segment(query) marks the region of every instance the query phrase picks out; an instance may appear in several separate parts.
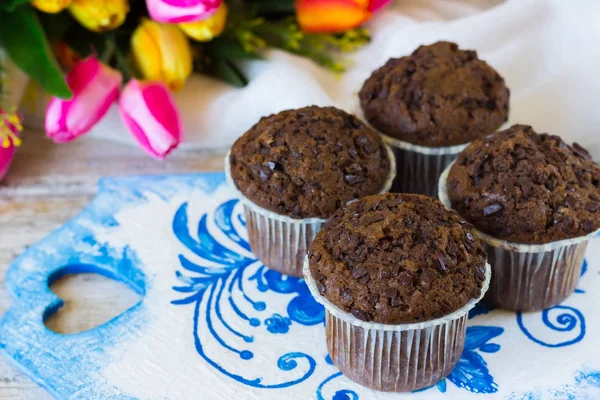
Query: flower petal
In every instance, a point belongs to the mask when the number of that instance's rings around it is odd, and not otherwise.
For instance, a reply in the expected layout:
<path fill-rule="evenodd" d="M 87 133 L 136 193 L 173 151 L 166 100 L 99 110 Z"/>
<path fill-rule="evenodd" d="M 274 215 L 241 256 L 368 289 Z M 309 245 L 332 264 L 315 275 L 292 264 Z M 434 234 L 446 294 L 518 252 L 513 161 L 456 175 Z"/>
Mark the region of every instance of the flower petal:
<path fill-rule="evenodd" d="M 182 124 L 174 101 L 167 87 L 161 82 L 142 82 L 133 79 L 123 90 L 119 103 L 119 111 L 125 125 L 144 150 L 155 158 L 162 159 L 178 146 L 183 136 Z"/>
<path fill-rule="evenodd" d="M 369 0 L 368 9 L 368 11 L 373 12 L 374 12 L 380 9 L 393 1 L 394 0 Z"/>
<path fill-rule="evenodd" d="M 56 97 L 51 100 L 46 111 L 45 126 L 47 136 L 59 143 L 70 141 L 88 132 L 106 113 L 111 105 L 118 97 L 118 91 L 122 81 L 121 73 L 101 63 L 94 57 L 90 57 L 76 64 L 67 77 L 67 82 L 73 93 L 73 97 L 67 101 Z"/>
<path fill-rule="evenodd" d="M 314 33 L 327 33 L 340 32 L 358 27 L 370 17 L 370 12 L 355 1 L 351 0 L 296 0 L 296 7 L 297 19 L 303 31 Z"/>
<path fill-rule="evenodd" d="M 153 20 L 161 22 L 173 23 L 190 22 L 202 20 L 209 17 L 215 13 L 221 4 L 223 0 L 146 0 L 147 8 L 150 15 Z"/>

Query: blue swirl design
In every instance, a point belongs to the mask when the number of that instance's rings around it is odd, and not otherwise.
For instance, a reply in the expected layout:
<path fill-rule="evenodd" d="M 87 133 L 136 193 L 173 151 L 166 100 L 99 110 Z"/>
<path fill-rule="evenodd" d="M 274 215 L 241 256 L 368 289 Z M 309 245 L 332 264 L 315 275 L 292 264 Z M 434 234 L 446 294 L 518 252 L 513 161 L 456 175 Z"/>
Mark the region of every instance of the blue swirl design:
<path fill-rule="evenodd" d="M 193 336 L 197 352 L 206 362 L 221 373 L 241 383 L 258 388 L 282 388 L 292 386 L 304 381 L 315 372 L 316 364 L 314 358 L 303 352 L 291 352 L 281 355 L 275 362 L 280 371 L 302 371 L 301 375 L 284 382 L 268 384 L 262 382 L 262 378 L 249 378 L 229 370 L 208 354 L 199 332 L 199 326 L 206 328 L 213 342 L 227 352 L 236 354 L 242 363 L 255 359 L 255 352 L 251 349 L 256 337 L 251 333 L 263 323 L 268 332 L 286 334 L 293 322 L 303 325 L 315 325 L 324 322 L 324 310 L 312 297 L 302 279 L 284 277 L 279 273 L 267 269 L 250 253 L 250 245 L 237 231 L 235 224 L 245 228 L 245 222 L 239 212 L 234 212 L 239 200 L 230 200 L 220 205 L 211 216 L 217 230 L 209 228 L 209 214 L 203 214 L 199 221 L 195 239 L 189 232 L 188 203 L 182 204 L 176 212 L 172 225 L 174 235 L 189 250 L 202 261 L 197 263 L 180 253 L 179 262 L 185 272 L 177 271 L 175 276 L 184 285 L 172 287 L 175 291 L 186 295 L 182 298 L 170 302 L 175 305 L 195 304 Z M 267 304 L 248 295 L 245 285 L 254 283 L 259 292 L 272 291 L 279 294 L 294 295 L 287 306 L 287 316 L 274 314 L 269 318 L 262 319 L 260 314 L 267 310 Z M 217 239 L 218 235 L 227 239 L 228 247 Z M 239 319 L 233 323 L 226 319 L 235 316 Z M 257 369 L 249 367 L 250 373 L 261 373 Z M 232 342 L 240 343 L 240 338 L 245 346 L 236 345 Z M 228 307 L 228 312 L 224 313 L 221 307 Z"/>
<path fill-rule="evenodd" d="M 238 200 L 231 200 L 219 205 L 212 214 L 206 213 L 200 217 L 195 237 L 189 232 L 188 203 L 182 204 L 176 212 L 172 224 L 173 234 L 199 261 L 193 261 L 188 253 L 179 255 L 181 270 L 176 271 L 176 277 L 182 284 L 172 289 L 184 296 L 170 302 L 175 305 L 194 305 L 193 334 L 196 351 L 213 368 L 229 378 L 246 385 L 257 388 L 273 389 L 289 387 L 305 381 L 315 372 L 317 364 L 314 357 L 304 352 L 292 351 L 273 359 L 272 368 L 291 373 L 290 377 L 282 382 L 264 382 L 264 378 L 247 375 L 263 373 L 270 376 L 281 376 L 281 373 L 267 374 L 264 370 L 269 365 L 262 363 L 260 369 L 245 364 L 257 359 L 257 349 L 262 348 L 254 341 L 264 335 L 264 329 L 271 334 L 280 335 L 288 334 L 293 325 L 315 326 L 324 322 L 324 308 L 314 301 L 302 279 L 284 276 L 263 266 L 251 252 L 249 243 L 239 232 L 246 226 L 238 207 Z M 493 353 L 500 350 L 500 346 L 489 341 L 503 333 L 503 328 L 490 326 L 474 326 L 468 328 L 464 352 L 457 366 L 447 378 L 434 385 L 440 392 L 445 392 L 448 380 L 458 387 L 476 393 L 493 393 L 497 391 L 497 386 L 480 353 Z M 349 388 L 327 390 L 328 385 L 344 376 L 339 372 L 335 372 L 323 380 L 315 390 L 318 400 L 359 400 L 358 392 Z M 257 297 L 266 292 L 279 294 L 284 302 L 285 312 L 269 312 L 269 305 Z M 223 362 L 217 358 L 230 354 L 236 355 L 239 365 Z M 482 305 L 472 311 L 470 317 L 488 313 L 491 309 Z M 333 365 L 328 355 L 325 360 L 326 364 Z"/>
<path fill-rule="evenodd" d="M 358 394 L 354 390 L 343 389 L 335 392 L 332 396 L 331 400 L 358 400 L 359 398 Z M 316 394 L 317 396 L 317 400 L 326 400 L 323 393 L 324 387 L 332 381 L 338 378 L 343 376 L 341 372 L 338 372 L 331 375 L 324 380 L 317 388 Z M 330 365 L 334 365 L 329 355 L 327 355 L 325 359 L 326 363 Z"/>
<path fill-rule="evenodd" d="M 487 364 L 478 352 L 487 353 L 494 353 L 499 351 L 501 346 L 494 343 L 489 343 L 489 341 L 503 333 L 504 329 L 500 327 L 490 326 L 472 326 L 467 328 L 465 346 L 461 357 L 453 371 L 447 377 L 431 387 L 416 391 L 418 392 L 430 389 L 435 386 L 440 392 L 445 393 L 447 389 L 447 379 L 458 387 L 473 393 L 480 393 L 489 394 L 497 392 L 498 387 L 488 369 Z"/>
<path fill-rule="evenodd" d="M 543 346 L 552 348 L 563 347 L 575 344 L 579 342 L 585 337 L 586 331 L 586 327 L 585 318 L 581 312 L 573 307 L 558 305 L 542 311 L 541 315 L 543 324 L 551 330 L 551 331 L 569 333 L 567 339 L 553 343 L 547 339 L 536 337 L 526 325 L 522 313 L 517 313 L 517 323 L 522 332 L 532 341 Z M 559 310 L 558 315 L 550 315 Z M 576 335 L 573 337 L 573 332 Z"/>

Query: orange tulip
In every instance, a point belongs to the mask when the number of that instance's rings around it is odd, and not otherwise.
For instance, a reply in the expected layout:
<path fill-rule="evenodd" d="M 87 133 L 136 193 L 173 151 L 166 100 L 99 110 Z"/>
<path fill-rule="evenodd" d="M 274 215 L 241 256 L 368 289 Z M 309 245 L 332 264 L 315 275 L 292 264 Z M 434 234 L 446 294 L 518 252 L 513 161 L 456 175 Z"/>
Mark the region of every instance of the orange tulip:
<path fill-rule="evenodd" d="M 296 0 L 296 13 L 299 25 L 303 31 L 311 33 L 329 33 L 340 32 L 355 28 L 365 22 L 370 17 L 370 13 L 364 5 L 365 1 L 356 0 Z"/>
<path fill-rule="evenodd" d="M 332 33 L 341 32 L 356 28 L 365 22 L 370 18 L 372 13 L 390 2 L 390 0 L 296 0 L 296 14 L 299 25 L 303 31 L 311 33 Z"/>

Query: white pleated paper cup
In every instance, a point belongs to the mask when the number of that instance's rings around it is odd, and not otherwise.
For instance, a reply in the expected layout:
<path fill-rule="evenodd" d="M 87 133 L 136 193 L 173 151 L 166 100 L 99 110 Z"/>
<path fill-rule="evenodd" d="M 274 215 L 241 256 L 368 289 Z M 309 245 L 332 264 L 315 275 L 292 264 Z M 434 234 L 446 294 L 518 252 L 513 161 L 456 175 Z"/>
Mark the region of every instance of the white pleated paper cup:
<path fill-rule="evenodd" d="M 456 159 L 461 151 L 468 146 L 469 143 L 459 145 L 444 147 L 426 147 L 399 140 L 380 133 L 380 135 L 385 143 L 392 148 L 396 158 L 397 168 L 397 173 L 396 178 L 392 186 L 392 191 L 400 193 L 417 193 L 427 195 L 435 198 L 437 194 L 438 179 L 446 167 Z"/>
<path fill-rule="evenodd" d="M 311 218 L 297 219 L 268 210 L 251 201 L 237 188 L 231 176 L 230 169 L 230 150 L 225 157 L 225 173 L 227 181 L 235 191 L 243 206 L 251 249 L 258 259 L 266 266 L 283 274 L 302 278 L 302 268 L 304 259 L 316 235 L 327 219 Z M 391 149 L 386 145 L 386 149 L 390 162 L 390 171 L 382 189 L 379 193 L 385 193 L 389 191 L 396 174 L 395 157 Z"/>
<path fill-rule="evenodd" d="M 586 248 L 589 240 L 599 233 L 600 229 L 584 236 L 541 244 L 522 244 L 498 239 L 474 229 L 474 232 L 484 243 L 492 271 L 492 278 L 489 289 L 484 299 L 486 303 L 494 307 L 506 310 L 524 312 L 539 311 L 559 304 L 574 292 L 580 277 Z M 442 174 L 440 178 L 438 195 L 440 200 L 448 209 L 452 210 L 452 206 L 448 195 L 447 184 L 448 175 L 453 163 L 451 163 Z"/>
<path fill-rule="evenodd" d="M 306 283 L 312 295 L 326 309 L 326 337 L 328 352 L 333 362 L 345 376 L 359 384 L 378 391 L 395 392 L 409 392 L 431 386 L 445 377 L 452 371 L 462 354 L 465 340 L 468 312 L 481 300 L 489 286 L 491 272 L 490 265 L 486 263 L 485 279 L 482 285 L 480 296 L 471 300 L 461 308 L 443 317 L 427 321 L 395 325 L 363 321 L 342 310 L 319 293 L 316 283 L 310 272 L 308 258 L 306 257 L 303 270 Z"/>

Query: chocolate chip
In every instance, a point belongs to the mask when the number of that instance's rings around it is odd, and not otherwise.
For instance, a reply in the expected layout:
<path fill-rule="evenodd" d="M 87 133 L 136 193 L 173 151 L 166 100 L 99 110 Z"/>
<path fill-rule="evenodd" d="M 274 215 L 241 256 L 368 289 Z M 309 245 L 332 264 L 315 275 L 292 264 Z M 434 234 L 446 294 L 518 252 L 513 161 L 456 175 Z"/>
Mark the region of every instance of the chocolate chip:
<path fill-rule="evenodd" d="M 469 253 L 473 251 L 474 248 L 473 243 L 473 237 L 471 233 L 469 232 L 467 232 L 465 236 L 462 240 L 462 242 L 465 248 Z"/>
<path fill-rule="evenodd" d="M 277 165 L 277 163 L 275 162 L 269 161 L 267 164 L 268 168 L 272 171 L 274 171 L 276 169 Z"/>
<path fill-rule="evenodd" d="M 575 222 L 573 218 L 569 216 L 565 216 L 560 222 L 560 226 L 562 231 L 568 234 L 574 232 L 575 228 Z"/>
<path fill-rule="evenodd" d="M 479 283 L 484 281 L 486 277 L 485 272 L 485 267 L 483 266 L 478 266 L 474 269 L 475 277 Z"/>
<path fill-rule="evenodd" d="M 403 305 L 403 301 L 401 297 L 399 296 L 392 298 L 390 303 L 392 307 L 397 307 Z"/>
<path fill-rule="evenodd" d="M 368 314 L 359 309 L 352 309 L 351 311 L 352 315 L 358 319 L 365 321 L 370 321 L 370 318 Z"/>
<path fill-rule="evenodd" d="M 393 199 L 387 200 L 387 201 L 383 203 L 389 208 L 392 208 L 402 203 L 403 201 L 403 200 L 399 198 L 395 198 Z"/>
<path fill-rule="evenodd" d="M 392 276 L 397 276 L 399 274 L 400 270 L 400 265 L 397 264 L 393 266 L 391 272 Z"/>
<path fill-rule="evenodd" d="M 591 201 L 587 203 L 585 207 L 586 210 L 592 213 L 596 212 L 600 207 L 600 203 L 596 201 Z"/>
<path fill-rule="evenodd" d="M 368 270 L 366 268 L 362 267 L 358 266 L 360 267 L 355 267 L 352 271 L 352 277 L 356 279 L 360 278 L 368 274 Z"/>
<path fill-rule="evenodd" d="M 362 218 L 362 222 L 366 225 L 368 225 L 374 223 L 379 222 L 385 219 L 385 215 L 380 212 L 376 212 L 378 213 L 369 214 Z"/>
<path fill-rule="evenodd" d="M 549 180 L 544 184 L 547 190 L 552 191 L 555 189 L 556 185 L 554 181 L 553 180 Z"/>
<path fill-rule="evenodd" d="M 594 230 L 594 226 L 592 221 L 588 219 L 581 221 L 581 226 L 584 231 L 584 232 L 589 233 L 593 231 Z"/>
<path fill-rule="evenodd" d="M 569 194 L 565 197 L 564 203 L 568 206 L 568 207 L 573 208 L 576 206 L 577 202 L 577 200 L 573 195 Z"/>
<path fill-rule="evenodd" d="M 266 182 L 270 178 L 272 174 L 271 171 L 264 167 L 262 165 L 259 170 L 259 176 L 262 182 Z"/>
<path fill-rule="evenodd" d="M 398 290 L 395 288 L 389 288 L 384 291 L 384 295 L 392 299 L 396 298 L 398 295 Z"/>
<path fill-rule="evenodd" d="M 439 251 L 437 254 L 438 268 L 441 272 L 445 272 L 447 271 L 447 267 L 443 256 Z"/>
<path fill-rule="evenodd" d="M 374 305 L 378 302 L 379 298 L 379 296 L 378 294 L 374 294 L 370 296 L 369 295 L 368 301 L 369 303 Z"/>
<path fill-rule="evenodd" d="M 370 279 L 370 277 L 368 274 L 363 276 L 358 280 L 359 282 L 360 283 L 364 285 L 368 283 Z"/>
<path fill-rule="evenodd" d="M 577 143 L 573 143 L 572 147 L 574 151 L 579 157 L 584 159 L 585 160 L 589 160 L 592 158 L 590 154 L 587 150 Z"/>
<path fill-rule="evenodd" d="M 345 288 L 342 293 L 342 297 L 344 302 L 347 303 L 351 303 L 353 299 L 351 292 L 349 288 Z"/>
<path fill-rule="evenodd" d="M 401 284 L 408 287 L 413 285 L 413 279 L 411 275 L 405 271 L 403 271 L 398 275 L 398 279 Z"/>
<path fill-rule="evenodd" d="M 428 269 L 424 268 L 421 273 L 421 274 L 419 278 L 419 285 L 426 290 L 430 289 L 431 278 L 430 273 Z"/>
<path fill-rule="evenodd" d="M 440 304 L 440 307 L 442 311 L 446 314 L 447 314 L 453 311 L 452 301 L 451 303 L 448 299 L 444 299 Z"/>
<path fill-rule="evenodd" d="M 494 203 L 484 208 L 483 209 L 483 215 L 487 217 L 488 216 L 492 215 L 502 210 L 503 208 L 504 207 L 500 204 L 498 203 Z"/>
<path fill-rule="evenodd" d="M 448 240 L 447 250 L 450 255 L 457 256 L 459 253 L 459 249 L 455 241 L 452 237 L 449 237 Z"/>
<path fill-rule="evenodd" d="M 344 177 L 347 182 L 351 185 L 352 185 L 364 182 L 366 179 L 366 178 L 362 176 L 352 175 L 345 175 Z"/>
<path fill-rule="evenodd" d="M 322 296 L 326 291 L 326 287 L 322 282 L 318 281 L 317 281 L 316 285 L 319 292 Z"/>
<path fill-rule="evenodd" d="M 390 271 L 387 269 L 383 269 L 381 270 L 380 271 L 380 275 L 381 279 L 388 279 L 392 276 L 391 271 Z"/>

